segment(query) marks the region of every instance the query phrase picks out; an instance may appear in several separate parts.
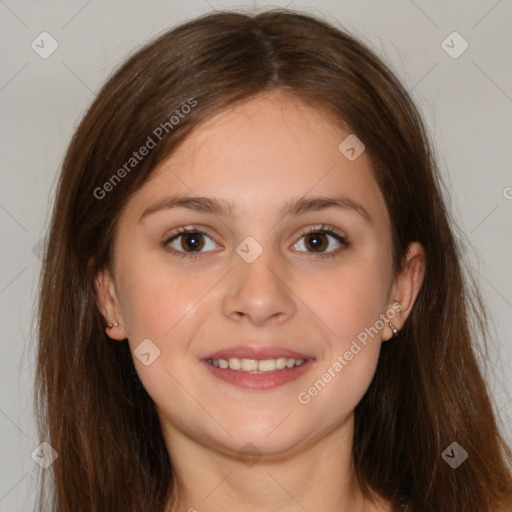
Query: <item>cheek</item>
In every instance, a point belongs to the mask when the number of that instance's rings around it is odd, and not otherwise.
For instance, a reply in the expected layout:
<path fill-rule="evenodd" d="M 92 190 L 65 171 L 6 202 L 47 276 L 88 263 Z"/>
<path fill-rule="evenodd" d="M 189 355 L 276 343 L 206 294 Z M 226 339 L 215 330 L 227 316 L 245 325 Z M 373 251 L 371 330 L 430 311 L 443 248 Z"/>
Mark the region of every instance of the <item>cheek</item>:
<path fill-rule="evenodd" d="M 206 313 L 207 298 L 201 300 L 207 291 L 213 287 L 219 277 L 213 276 L 196 276 L 177 271 L 164 261 L 146 258 L 133 258 L 128 265 L 120 269 L 119 274 L 126 277 L 119 286 L 123 299 L 121 306 L 127 327 L 129 344 L 136 369 L 143 386 L 159 407 L 167 409 L 167 415 L 178 421 L 182 414 L 194 407 L 194 403 L 182 388 L 192 389 L 191 379 L 198 376 L 190 374 L 190 368 L 197 366 L 197 360 L 189 350 L 190 341 L 194 338 L 195 331 Z M 145 358 L 137 355 L 148 354 Z"/>
<path fill-rule="evenodd" d="M 376 263 L 366 262 L 362 260 L 353 264 L 341 265 L 323 276 L 317 275 L 311 279 L 303 281 L 297 293 L 310 308 L 326 329 L 329 335 L 341 349 L 352 339 L 365 329 L 374 326 L 380 314 L 384 313 L 387 306 L 389 283 L 389 272 Z"/>
<path fill-rule="evenodd" d="M 374 343 L 366 346 L 356 341 L 347 351 L 336 354 L 336 357 L 322 366 L 310 381 L 297 395 L 297 401 L 303 409 L 303 413 L 312 418 L 321 418 L 321 423 L 329 428 L 350 416 L 366 392 L 374 376 L 379 354 L 380 344 Z M 351 354 L 349 358 L 346 354 Z"/>
<path fill-rule="evenodd" d="M 120 294 L 123 298 L 121 305 L 129 336 L 134 341 L 140 338 L 152 337 L 161 340 L 196 306 L 207 289 L 211 288 L 215 282 L 214 276 L 209 277 L 204 275 L 200 278 L 181 272 L 167 264 L 164 258 L 133 258 L 129 264 L 120 269 L 120 275 L 126 276 L 120 287 Z"/>
<path fill-rule="evenodd" d="M 382 331 L 385 324 L 380 315 L 386 314 L 389 271 L 375 262 L 371 263 L 361 259 L 350 265 L 342 266 L 324 278 L 316 277 L 307 288 L 302 288 L 302 297 L 309 297 L 310 301 L 305 300 L 320 320 L 328 340 L 324 356 L 317 366 L 308 388 L 302 390 L 304 394 L 297 400 L 304 405 L 311 403 L 312 409 L 318 407 L 318 413 L 325 407 L 327 411 L 333 404 L 337 406 L 326 415 L 332 414 L 332 421 L 341 413 L 347 414 L 357 405 L 370 384 L 376 369 L 380 352 Z"/>
<path fill-rule="evenodd" d="M 342 268 L 321 280 L 315 279 L 315 285 L 322 284 L 322 293 L 304 290 L 314 301 L 313 309 L 326 327 L 324 331 L 327 336 L 326 350 L 310 380 L 297 398 L 299 403 L 310 408 L 310 412 L 325 415 L 324 419 L 329 424 L 347 415 L 356 407 L 371 383 L 377 366 L 380 352 L 382 331 L 385 324 L 380 315 L 386 314 L 388 282 L 387 275 L 377 264 L 369 265 L 362 263 Z"/>

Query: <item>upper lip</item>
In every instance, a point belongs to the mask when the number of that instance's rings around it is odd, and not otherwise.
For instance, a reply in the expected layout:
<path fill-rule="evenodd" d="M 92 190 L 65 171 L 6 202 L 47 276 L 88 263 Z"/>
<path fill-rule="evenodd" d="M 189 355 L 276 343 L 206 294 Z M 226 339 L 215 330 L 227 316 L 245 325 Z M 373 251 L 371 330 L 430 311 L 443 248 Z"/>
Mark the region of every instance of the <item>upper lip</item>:
<path fill-rule="evenodd" d="M 247 345 L 242 346 L 240 345 L 219 350 L 207 355 L 202 359 L 227 359 L 232 358 L 261 360 L 268 359 L 273 359 L 281 357 L 284 357 L 292 359 L 313 359 L 312 355 L 308 355 L 291 350 L 275 346 L 258 346 L 258 347 Z"/>

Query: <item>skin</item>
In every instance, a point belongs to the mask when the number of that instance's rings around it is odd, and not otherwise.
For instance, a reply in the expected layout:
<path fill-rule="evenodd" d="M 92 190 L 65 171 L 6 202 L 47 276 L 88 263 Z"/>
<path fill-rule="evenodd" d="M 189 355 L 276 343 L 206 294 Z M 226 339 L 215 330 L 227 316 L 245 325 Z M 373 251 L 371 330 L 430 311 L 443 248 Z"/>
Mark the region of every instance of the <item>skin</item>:
<path fill-rule="evenodd" d="M 166 443 L 183 494 L 173 511 L 320 510 L 327 512 L 392 510 L 383 499 L 364 500 L 351 469 L 354 409 L 371 383 L 382 343 L 393 336 L 387 323 L 308 404 L 299 403 L 298 394 L 308 390 L 366 328 L 398 302 L 402 308 L 393 319 L 393 325 L 402 328 L 422 284 L 425 266 L 424 251 L 417 242 L 410 245 L 404 270 L 396 276 L 392 273 L 390 221 L 381 191 L 374 178 L 366 152 L 350 162 L 337 148 L 350 132 L 332 123 L 324 115 L 290 95 L 266 93 L 220 113 L 199 126 L 130 198 L 117 224 L 112 265 L 97 275 L 96 287 L 101 311 L 108 322 L 118 323 L 106 332 L 114 340 L 128 339 L 132 352 L 148 337 L 160 350 L 160 355 L 147 367 L 134 355 L 134 362 L 141 381 L 156 403 Z M 307 373 L 291 383 L 266 391 L 244 390 L 211 376 L 199 359 L 216 350 L 250 343 L 255 346 L 275 345 L 312 355 L 316 360 Z M 232 217 L 181 209 L 164 209 L 140 218 L 143 212 L 160 199 L 176 194 L 213 197 L 233 202 L 235 208 Z M 285 202 L 296 198 L 342 194 L 363 205 L 371 218 L 371 223 L 353 209 L 332 208 L 281 217 L 278 212 Z M 321 251 L 337 255 L 328 258 L 315 251 L 309 238 L 301 232 L 317 232 L 322 223 L 333 226 L 350 241 L 347 247 L 325 234 Z M 192 259 L 186 236 L 163 245 L 179 228 L 190 226 L 207 231 L 199 258 Z M 248 263 L 234 251 L 247 236 L 252 236 L 264 250 L 254 262 Z M 257 448 L 260 458 L 249 463 L 237 454 L 248 441 Z"/>

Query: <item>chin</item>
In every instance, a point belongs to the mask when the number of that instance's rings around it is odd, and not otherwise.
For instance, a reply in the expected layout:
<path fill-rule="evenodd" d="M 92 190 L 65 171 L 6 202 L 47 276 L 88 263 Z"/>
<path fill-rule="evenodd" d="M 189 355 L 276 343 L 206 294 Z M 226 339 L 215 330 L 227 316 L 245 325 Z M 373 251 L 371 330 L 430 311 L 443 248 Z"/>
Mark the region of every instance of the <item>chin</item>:
<path fill-rule="evenodd" d="M 272 428 L 268 428 L 266 424 L 264 428 L 249 428 L 251 427 L 241 429 L 239 426 L 237 431 L 229 430 L 233 437 L 227 435 L 219 439 L 212 440 L 212 444 L 217 446 L 219 450 L 223 452 L 241 459 L 245 457 L 260 458 L 264 457 L 273 458 L 283 457 L 292 454 L 304 445 L 306 433 L 303 433 L 293 425 L 289 424 L 285 421 L 276 428 L 277 422 Z"/>

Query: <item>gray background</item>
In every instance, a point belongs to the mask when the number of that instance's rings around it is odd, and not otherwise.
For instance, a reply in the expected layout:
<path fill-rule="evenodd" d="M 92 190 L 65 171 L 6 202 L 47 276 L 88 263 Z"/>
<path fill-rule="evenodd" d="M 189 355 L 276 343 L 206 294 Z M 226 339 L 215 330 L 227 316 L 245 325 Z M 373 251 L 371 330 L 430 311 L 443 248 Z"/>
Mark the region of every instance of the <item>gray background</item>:
<path fill-rule="evenodd" d="M 34 368 L 34 300 L 40 266 L 38 251 L 46 226 L 49 206 L 63 154 L 80 117 L 109 73 L 135 48 L 174 25 L 208 11 L 237 7 L 252 8 L 254 4 L 202 0 L 176 1 L 40 1 L 0 0 L 2 62 L 0 67 L 1 147 L 0 227 L 1 233 L 0 301 L 1 328 L 0 355 L 0 512 L 29 510 L 33 499 L 37 466 L 30 456 L 38 444 L 32 410 L 32 376 Z M 512 178 L 511 169 L 512 115 L 512 68 L 510 64 L 512 0 L 432 1 L 421 0 L 365 1 L 320 1 L 305 4 L 287 1 L 270 4 L 256 3 L 256 8 L 285 5 L 323 16 L 355 34 L 379 53 L 401 79 L 422 110 L 437 151 L 439 163 L 450 190 L 452 208 L 461 229 L 467 257 L 480 284 L 491 314 L 495 332 L 491 341 L 487 377 L 508 438 L 512 443 L 512 287 L 511 256 Z M 45 30 L 58 42 L 58 49 L 46 59 L 41 58 L 30 45 Z M 455 30 L 470 44 L 457 59 L 447 55 L 441 43 Z M 446 43 L 460 50 L 460 40 Z"/>

